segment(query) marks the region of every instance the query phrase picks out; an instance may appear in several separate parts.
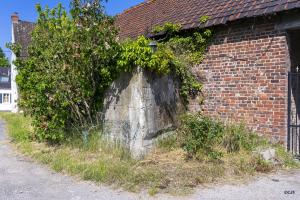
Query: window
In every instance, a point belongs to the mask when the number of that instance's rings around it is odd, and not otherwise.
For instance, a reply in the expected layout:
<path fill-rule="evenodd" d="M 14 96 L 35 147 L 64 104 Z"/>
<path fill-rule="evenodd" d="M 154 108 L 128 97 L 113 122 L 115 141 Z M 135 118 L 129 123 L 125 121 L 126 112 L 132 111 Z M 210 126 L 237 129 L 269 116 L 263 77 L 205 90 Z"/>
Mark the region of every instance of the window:
<path fill-rule="evenodd" d="M 10 94 L 3 94 L 3 103 L 6 104 L 10 103 Z"/>
<path fill-rule="evenodd" d="M 9 78 L 10 77 L 6 76 L 1 75 L 0 78 L 0 82 L 3 83 L 8 83 L 9 82 Z"/>
<path fill-rule="evenodd" d="M 4 94 L 0 93 L 0 104 L 10 104 L 11 102 L 11 94 L 7 93 L 2 93 Z"/>

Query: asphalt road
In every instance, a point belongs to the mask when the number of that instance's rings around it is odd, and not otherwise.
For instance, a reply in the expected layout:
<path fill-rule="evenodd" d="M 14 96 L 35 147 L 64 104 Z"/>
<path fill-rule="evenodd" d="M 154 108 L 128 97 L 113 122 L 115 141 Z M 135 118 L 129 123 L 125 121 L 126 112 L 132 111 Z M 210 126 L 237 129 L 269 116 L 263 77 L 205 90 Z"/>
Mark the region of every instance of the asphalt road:
<path fill-rule="evenodd" d="M 300 200 L 300 170 L 275 174 L 256 178 L 250 182 L 243 184 L 216 185 L 208 187 L 199 187 L 192 196 L 184 197 L 173 197 L 165 195 L 160 195 L 153 197 L 149 197 L 146 192 L 136 194 L 114 189 L 104 186 L 99 186 L 89 182 L 80 181 L 62 174 L 54 173 L 46 167 L 38 164 L 27 158 L 17 153 L 12 147 L 5 133 L 4 123 L 0 121 L 0 200 L 120 200 L 167 199 L 216 200 L 255 200 Z"/>

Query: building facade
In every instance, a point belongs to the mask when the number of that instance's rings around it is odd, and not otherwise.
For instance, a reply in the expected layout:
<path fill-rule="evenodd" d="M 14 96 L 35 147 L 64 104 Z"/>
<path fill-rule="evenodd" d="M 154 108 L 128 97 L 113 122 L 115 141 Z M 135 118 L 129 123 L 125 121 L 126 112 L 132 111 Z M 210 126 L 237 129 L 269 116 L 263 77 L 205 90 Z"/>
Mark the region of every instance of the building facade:
<path fill-rule="evenodd" d="M 300 65 L 300 0 L 291 1 L 273 0 L 264 1 L 260 0 L 222 1 L 214 0 L 210 1 L 202 0 L 181 1 L 177 0 L 149 0 L 125 11 L 117 16 L 117 23 L 120 29 L 120 39 L 135 38 L 140 35 L 151 36 L 151 31 L 154 26 L 169 22 L 181 24 L 185 31 L 198 27 L 213 29 L 214 37 L 208 49 L 204 61 L 199 65 L 191 67 L 194 74 L 204 81 L 205 104 L 200 105 L 197 99 L 191 101 L 190 111 L 201 111 L 208 115 L 225 121 L 245 123 L 250 128 L 260 134 L 268 136 L 275 140 L 287 143 L 289 148 L 295 148 L 300 154 L 300 147 L 299 143 L 300 133 L 299 107 L 300 103 L 298 84 L 298 69 Z M 209 20 L 205 24 L 201 24 L 199 20 L 201 16 L 208 16 Z"/>
<path fill-rule="evenodd" d="M 27 49 L 29 44 L 31 40 L 30 34 L 34 28 L 34 23 L 23 21 L 20 20 L 18 15 L 19 14 L 15 13 L 11 15 L 12 30 L 11 41 L 13 44 L 17 44 L 21 45 L 22 49 L 20 55 L 20 59 L 26 58 L 28 54 L 27 53 Z M 11 58 L 11 90 L 10 95 L 11 103 L 10 108 L 12 108 L 7 111 L 16 112 L 20 111 L 19 110 L 18 105 L 18 90 L 16 81 L 17 71 L 16 67 L 14 64 L 15 59 L 16 61 L 16 56 L 12 51 Z"/>
<path fill-rule="evenodd" d="M 0 70 L 0 111 L 12 111 L 12 98 L 11 79 L 11 68 L 7 67 L 8 68 L 1 67 Z"/>

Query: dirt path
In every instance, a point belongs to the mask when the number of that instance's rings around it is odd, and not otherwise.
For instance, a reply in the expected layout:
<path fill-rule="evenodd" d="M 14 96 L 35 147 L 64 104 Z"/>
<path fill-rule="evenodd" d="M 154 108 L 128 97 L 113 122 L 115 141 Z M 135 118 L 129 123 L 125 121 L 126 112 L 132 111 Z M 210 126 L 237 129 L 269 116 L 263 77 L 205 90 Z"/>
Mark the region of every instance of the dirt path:
<path fill-rule="evenodd" d="M 129 200 L 152 199 L 180 199 L 219 200 L 224 199 L 229 200 L 250 199 L 248 200 L 261 199 L 273 200 L 280 199 L 295 200 L 300 199 L 300 171 L 297 171 L 268 176 L 262 178 L 258 178 L 250 183 L 243 185 L 235 185 L 215 186 L 208 188 L 199 188 L 191 197 L 173 197 L 162 195 L 157 196 L 153 198 L 149 197 L 146 192 L 138 194 L 115 190 L 104 186 L 98 186 L 89 182 L 78 181 L 73 178 L 52 172 L 45 167 L 35 163 L 28 159 L 18 154 L 12 149 L 6 136 L 3 122 L 0 121 L 0 200 L 89 200 Z M 286 190 L 294 194 L 285 194 Z"/>

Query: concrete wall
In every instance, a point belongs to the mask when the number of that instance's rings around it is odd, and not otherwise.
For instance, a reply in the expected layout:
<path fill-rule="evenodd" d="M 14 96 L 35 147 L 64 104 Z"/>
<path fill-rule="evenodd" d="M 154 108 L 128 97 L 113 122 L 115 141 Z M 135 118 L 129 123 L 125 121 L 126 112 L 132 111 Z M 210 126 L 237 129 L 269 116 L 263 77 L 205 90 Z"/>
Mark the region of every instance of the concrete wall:
<path fill-rule="evenodd" d="M 179 115 L 183 113 L 184 109 L 179 96 L 178 85 L 171 76 L 159 76 L 147 71 L 138 68 L 132 73 L 122 74 L 113 84 L 107 93 L 107 97 L 105 101 L 104 112 L 104 133 L 108 135 L 111 139 L 119 140 L 130 148 L 134 156 L 137 157 L 141 156 L 150 150 L 155 140 L 159 135 L 170 131 L 176 127 Z"/>

